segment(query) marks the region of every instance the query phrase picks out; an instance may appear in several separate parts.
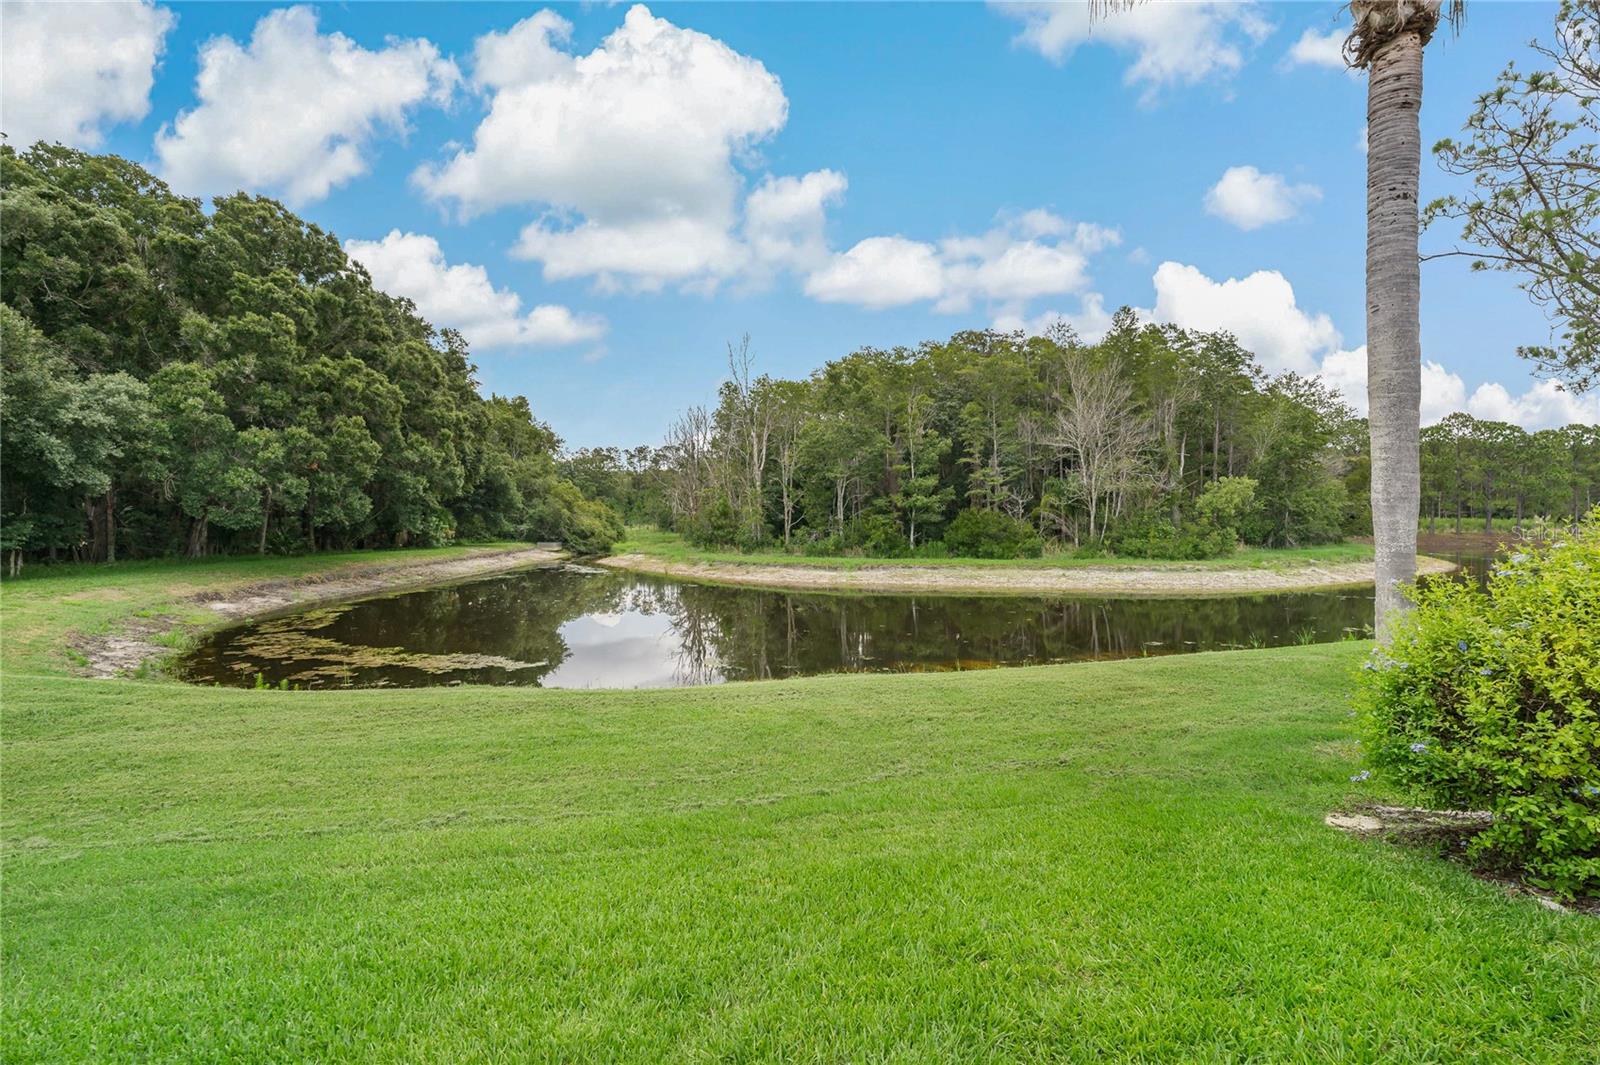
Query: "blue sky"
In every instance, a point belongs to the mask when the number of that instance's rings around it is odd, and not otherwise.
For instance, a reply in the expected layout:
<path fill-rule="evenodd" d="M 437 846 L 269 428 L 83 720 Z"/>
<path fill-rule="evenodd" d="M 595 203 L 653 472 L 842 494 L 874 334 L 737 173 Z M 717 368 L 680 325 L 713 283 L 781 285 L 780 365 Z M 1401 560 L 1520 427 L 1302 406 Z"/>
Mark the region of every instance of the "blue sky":
<path fill-rule="evenodd" d="M 681 408 L 713 396 L 729 341 L 749 332 L 762 370 L 797 376 L 860 346 L 911 345 L 970 327 L 1042 328 L 1060 314 L 1091 336 L 1122 303 L 1195 328 L 1233 328 L 1270 368 L 1321 372 L 1359 404 L 1362 395 L 1365 80 L 1337 68 L 1338 3 L 1154 3 L 1087 28 L 1081 5 L 764 3 L 584 5 L 362 3 L 292 7 L 251 3 L 5 6 L 3 125 L 14 144 L 42 136 L 138 159 L 186 194 L 208 196 L 240 188 L 275 195 L 340 237 L 386 288 L 413 297 L 433 321 L 468 332 L 486 390 L 523 394 L 571 445 L 654 443 Z M 1600 419 L 1600 403 L 1534 380 L 1513 349 L 1549 337 L 1548 323 L 1505 274 L 1470 274 L 1461 262 L 1424 265 L 1425 417 L 1461 408 L 1534 426 Z M 1501 66 L 1550 28 L 1555 4 L 1474 2 L 1462 36 L 1429 46 L 1423 143 L 1454 133 Z M 1449 179 L 1424 160 L 1424 200 L 1447 190 Z"/>

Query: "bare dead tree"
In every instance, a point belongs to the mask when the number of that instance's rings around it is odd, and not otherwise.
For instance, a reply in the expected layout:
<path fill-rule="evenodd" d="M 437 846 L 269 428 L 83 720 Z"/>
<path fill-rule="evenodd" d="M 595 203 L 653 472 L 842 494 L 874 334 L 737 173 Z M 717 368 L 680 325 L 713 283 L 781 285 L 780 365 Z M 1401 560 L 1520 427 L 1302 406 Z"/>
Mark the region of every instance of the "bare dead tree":
<path fill-rule="evenodd" d="M 1121 496 L 1137 475 L 1153 435 L 1149 418 L 1137 406 L 1130 383 L 1114 362 L 1097 363 L 1082 351 L 1069 351 L 1063 365 L 1068 391 L 1057 414 L 1053 443 L 1075 459 L 1089 518 L 1088 535 L 1092 540 L 1104 530 L 1101 501 L 1118 510 Z"/>
<path fill-rule="evenodd" d="M 728 344 L 729 382 L 723 394 L 729 410 L 729 441 L 732 451 L 729 489 L 730 501 L 749 525 L 752 541 L 762 540 L 765 529 L 763 497 L 775 412 L 768 378 L 754 375 L 754 359 L 750 350 L 750 338 L 747 333 L 737 346 Z"/>
<path fill-rule="evenodd" d="M 790 545 L 795 513 L 795 480 L 801 459 L 800 440 L 806 412 L 799 403 L 780 398 L 776 405 L 773 420 L 773 434 L 777 480 L 780 494 L 783 540 L 786 548 Z"/>
<path fill-rule="evenodd" d="M 691 407 L 669 427 L 665 449 L 671 457 L 668 498 L 676 523 L 691 522 L 698 518 L 712 479 L 712 420 L 705 407 L 697 405 Z"/>

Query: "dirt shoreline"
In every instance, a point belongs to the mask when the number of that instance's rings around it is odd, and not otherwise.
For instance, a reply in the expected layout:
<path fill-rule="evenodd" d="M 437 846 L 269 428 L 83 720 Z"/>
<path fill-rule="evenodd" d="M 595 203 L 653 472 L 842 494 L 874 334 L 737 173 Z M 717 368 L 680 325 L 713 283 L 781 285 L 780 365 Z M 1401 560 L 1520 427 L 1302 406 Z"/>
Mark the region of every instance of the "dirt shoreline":
<path fill-rule="evenodd" d="M 1112 595 L 1166 597 L 1272 593 L 1322 590 L 1373 583 L 1375 565 L 1370 561 L 1297 566 L 1280 570 L 1266 568 L 1090 567 L 1051 569 L 1047 568 L 925 567 L 906 565 L 865 566 L 852 570 L 796 564 L 748 563 L 678 563 L 643 554 L 623 554 L 598 560 L 598 565 L 691 581 L 799 590 L 881 592 L 927 592 L 1012 595 Z M 1442 559 L 1418 557 L 1419 574 L 1442 574 L 1456 569 L 1455 564 Z"/>
<path fill-rule="evenodd" d="M 371 563 L 349 563 L 327 571 L 202 591 L 177 600 L 172 606 L 182 609 L 206 607 L 216 619 L 205 624 L 169 615 L 127 618 L 116 632 L 75 636 L 69 643 L 85 660 L 77 672 L 84 676 L 106 678 L 130 675 L 145 665 L 173 653 L 173 648 L 160 639 L 182 629 L 195 634 L 210 628 L 323 602 L 343 600 L 496 574 L 568 558 L 565 552 L 544 547 L 482 549 L 460 556 L 409 563 L 401 558 Z"/>

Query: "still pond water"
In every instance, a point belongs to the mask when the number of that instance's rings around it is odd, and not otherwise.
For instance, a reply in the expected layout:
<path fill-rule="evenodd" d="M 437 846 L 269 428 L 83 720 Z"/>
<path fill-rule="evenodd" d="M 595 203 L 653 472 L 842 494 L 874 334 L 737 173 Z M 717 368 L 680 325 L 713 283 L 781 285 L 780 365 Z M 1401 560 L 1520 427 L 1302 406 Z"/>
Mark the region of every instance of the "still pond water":
<path fill-rule="evenodd" d="M 573 565 L 558 565 L 450 586 L 352 602 L 250 623 L 213 634 L 180 664 L 179 672 L 190 681 L 237 686 L 286 683 L 303 687 L 414 687 L 461 683 L 608 688 L 676 686 L 836 672 L 944 671 L 1340 640 L 1363 633 L 1374 617 L 1371 587 L 1277 595 L 1182 599 L 821 594 L 695 584 Z"/>

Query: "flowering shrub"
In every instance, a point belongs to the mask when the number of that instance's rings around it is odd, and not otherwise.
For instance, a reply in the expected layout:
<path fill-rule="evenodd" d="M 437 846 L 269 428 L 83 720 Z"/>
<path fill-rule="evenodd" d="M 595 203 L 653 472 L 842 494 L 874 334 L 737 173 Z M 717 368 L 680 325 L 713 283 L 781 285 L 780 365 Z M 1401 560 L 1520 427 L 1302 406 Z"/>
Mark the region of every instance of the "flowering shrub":
<path fill-rule="evenodd" d="M 1477 858 L 1524 870 L 1531 882 L 1566 895 L 1600 892 L 1600 598 L 1600 508 L 1595 509 L 1577 534 L 1542 544 L 1526 543 L 1497 562 L 1486 591 L 1445 579 L 1428 582 L 1416 595 L 1416 608 L 1399 625 L 1390 648 L 1377 650 L 1366 664 L 1357 706 L 1370 766 L 1437 806 L 1489 810 L 1494 820 L 1470 845 Z"/>

